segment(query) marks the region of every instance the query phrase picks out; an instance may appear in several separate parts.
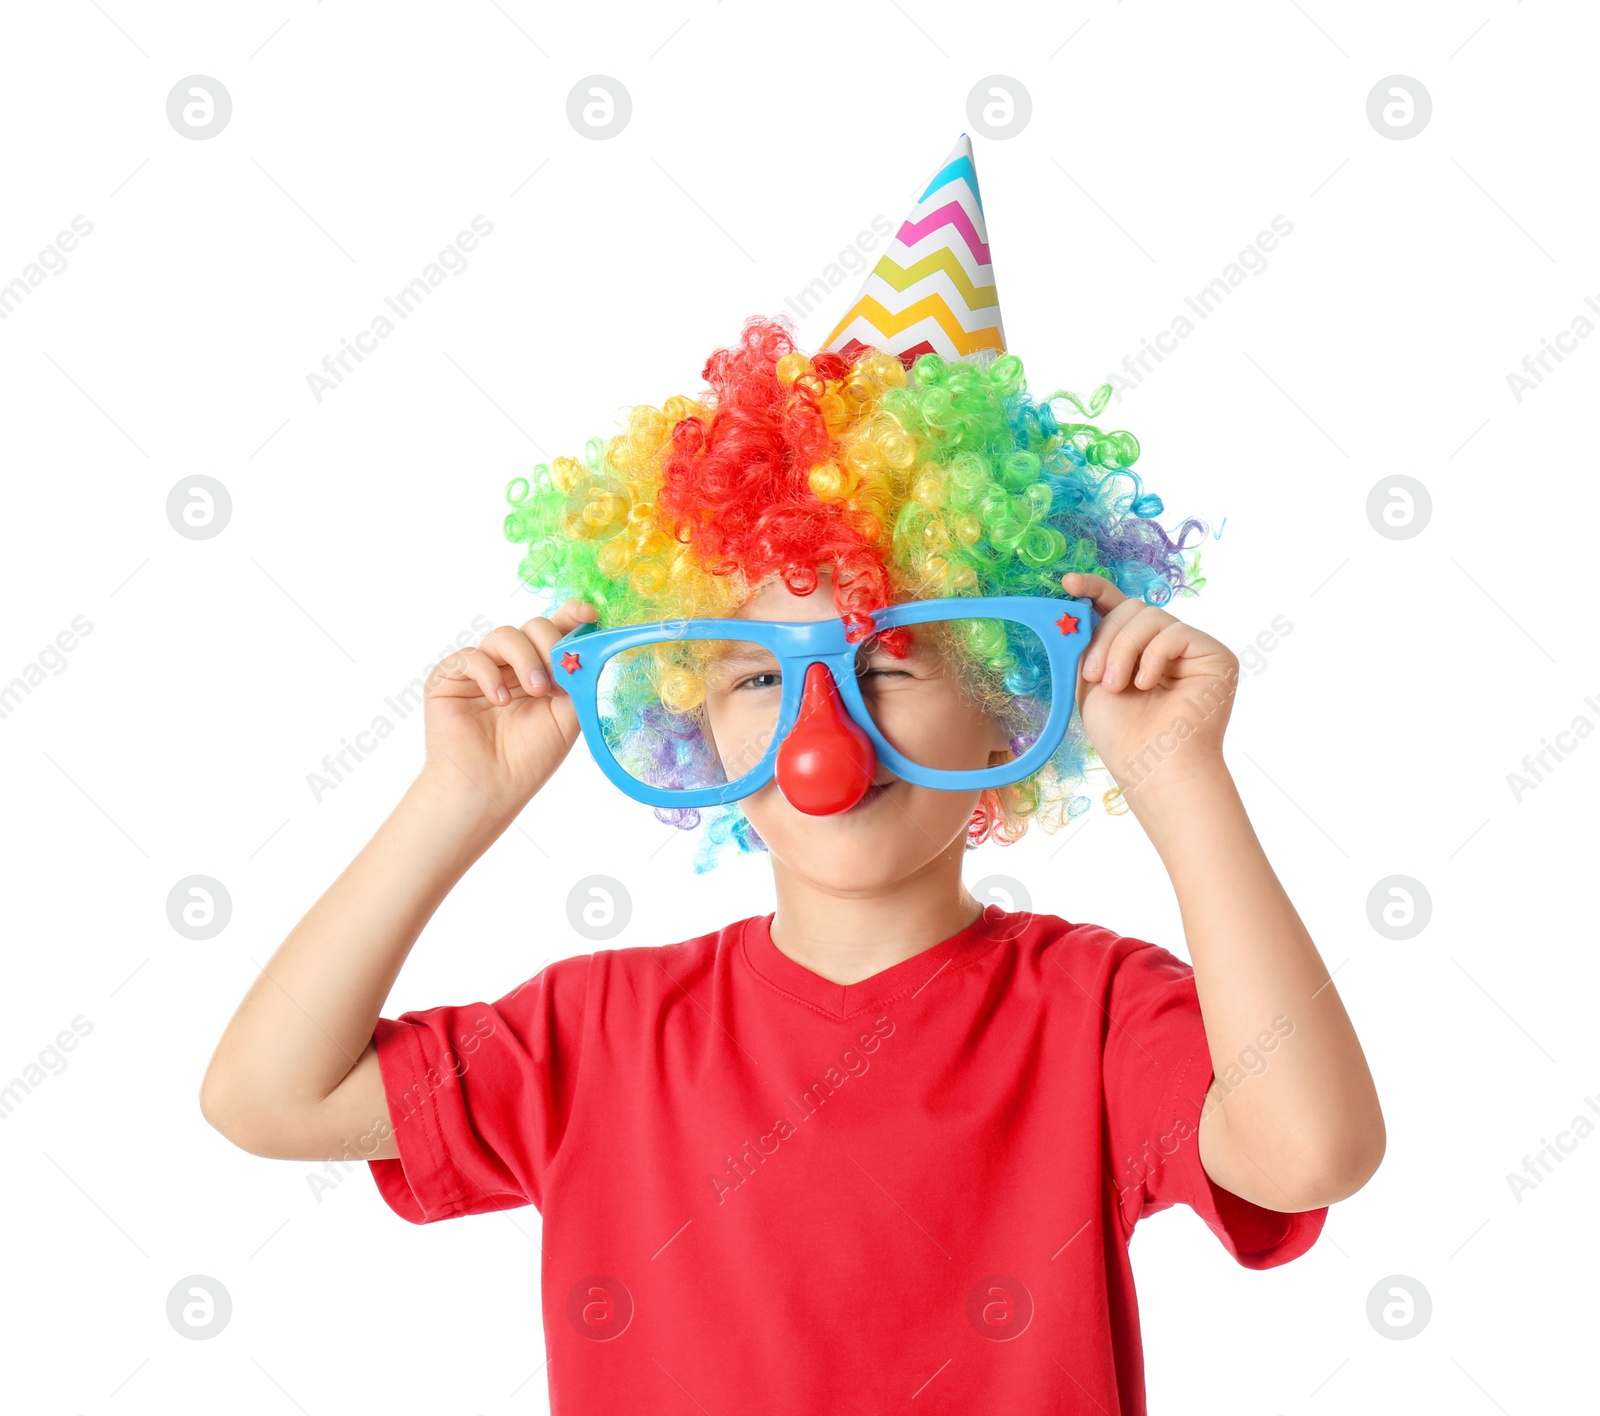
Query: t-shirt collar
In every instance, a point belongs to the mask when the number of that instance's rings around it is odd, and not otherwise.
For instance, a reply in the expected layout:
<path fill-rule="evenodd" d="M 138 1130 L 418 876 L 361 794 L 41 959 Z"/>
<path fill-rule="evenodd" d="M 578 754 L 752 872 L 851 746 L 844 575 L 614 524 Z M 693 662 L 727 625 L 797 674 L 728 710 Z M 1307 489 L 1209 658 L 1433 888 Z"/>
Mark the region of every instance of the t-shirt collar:
<path fill-rule="evenodd" d="M 973 922 L 950 937 L 861 981 L 846 985 L 827 980 L 782 953 L 772 940 L 770 929 L 773 913 L 751 917 L 743 922 L 739 948 L 755 973 L 780 991 L 837 1019 L 852 1016 L 901 996 L 914 995 L 967 962 L 1002 938 L 1014 937 L 1023 920 L 991 902 Z"/>

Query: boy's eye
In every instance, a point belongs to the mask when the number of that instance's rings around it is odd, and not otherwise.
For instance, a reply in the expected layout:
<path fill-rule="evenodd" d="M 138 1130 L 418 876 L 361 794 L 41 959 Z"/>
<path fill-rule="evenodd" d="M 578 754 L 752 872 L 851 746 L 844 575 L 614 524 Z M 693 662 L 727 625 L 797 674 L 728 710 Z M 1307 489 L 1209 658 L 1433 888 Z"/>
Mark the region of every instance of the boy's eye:
<path fill-rule="evenodd" d="M 732 685 L 734 691 L 771 689 L 781 685 L 782 676 L 780 671 L 765 671 L 746 675 Z M 858 681 L 865 683 L 870 680 L 881 683 L 897 679 L 909 679 L 915 676 L 904 670 L 888 668 L 864 667 L 857 672 Z"/>
<path fill-rule="evenodd" d="M 896 679 L 908 679 L 914 676 L 908 672 L 900 669 L 869 667 L 858 671 L 858 680 L 864 683 L 870 680 L 874 680 L 880 683 Z"/>

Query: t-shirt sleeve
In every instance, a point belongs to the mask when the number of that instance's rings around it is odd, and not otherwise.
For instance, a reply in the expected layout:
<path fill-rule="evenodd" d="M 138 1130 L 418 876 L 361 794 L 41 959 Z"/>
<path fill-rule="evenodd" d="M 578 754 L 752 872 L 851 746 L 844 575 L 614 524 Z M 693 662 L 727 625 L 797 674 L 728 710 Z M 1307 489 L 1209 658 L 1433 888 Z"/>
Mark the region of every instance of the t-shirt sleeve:
<path fill-rule="evenodd" d="M 1127 1235 L 1140 1217 L 1182 1202 L 1197 1212 L 1241 1266 L 1259 1269 L 1285 1264 L 1308 1250 L 1321 1232 L 1327 1209 L 1288 1213 L 1265 1209 L 1216 1185 L 1202 1166 L 1199 1143 L 1200 1112 L 1215 1077 L 1191 967 L 1157 945 L 1141 944 L 1119 959 L 1108 986 L 1103 1059 L 1110 1169 Z M 1259 1054 L 1267 1066 L 1271 1055 Z"/>
<path fill-rule="evenodd" d="M 442 1006 L 377 1020 L 374 1037 L 398 1158 L 368 1162 L 379 1192 L 397 1215 L 419 1225 L 451 1217 L 542 1204 L 543 1182 L 566 1133 L 576 1093 L 590 956 L 555 962 L 497 1002 Z"/>

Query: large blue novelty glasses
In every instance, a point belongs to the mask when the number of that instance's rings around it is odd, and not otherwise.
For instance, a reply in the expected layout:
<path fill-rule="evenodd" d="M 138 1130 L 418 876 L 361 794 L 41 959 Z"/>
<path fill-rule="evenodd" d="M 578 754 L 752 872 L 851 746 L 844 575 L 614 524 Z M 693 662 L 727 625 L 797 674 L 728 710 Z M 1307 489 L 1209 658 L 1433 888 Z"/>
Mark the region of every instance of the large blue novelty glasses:
<path fill-rule="evenodd" d="M 656 807 L 693 808 L 729 803 L 754 793 L 775 778 L 789 803 L 815 816 L 845 810 L 863 796 L 885 769 L 911 784 L 946 790 L 982 789 L 1020 781 L 1047 763 L 1067 733 L 1076 700 L 1077 662 L 1100 616 L 1087 599 L 1015 596 L 948 598 L 901 603 L 872 613 L 874 632 L 852 644 L 842 618 L 790 622 L 723 618 L 680 620 L 602 629 L 581 624 L 553 645 L 550 660 L 557 680 L 570 696 L 592 754 L 608 778 L 631 797 Z M 999 723 L 1011 760 L 974 768 L 975 723 Z"/>

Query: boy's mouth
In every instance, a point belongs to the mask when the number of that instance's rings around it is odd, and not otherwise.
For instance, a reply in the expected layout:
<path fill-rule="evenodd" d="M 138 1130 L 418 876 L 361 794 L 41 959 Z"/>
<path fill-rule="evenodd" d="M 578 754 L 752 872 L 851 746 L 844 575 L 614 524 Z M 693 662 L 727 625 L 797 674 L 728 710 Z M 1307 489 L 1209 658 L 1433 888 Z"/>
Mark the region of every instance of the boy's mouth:
<path fill-rule="evenodd" d="M 890 779 L 889 781 L 873 784 L 867 790 L 853 805 L 845 809 L 844 814 L 861 810 L 879 799 L 898 779 Z"/>

